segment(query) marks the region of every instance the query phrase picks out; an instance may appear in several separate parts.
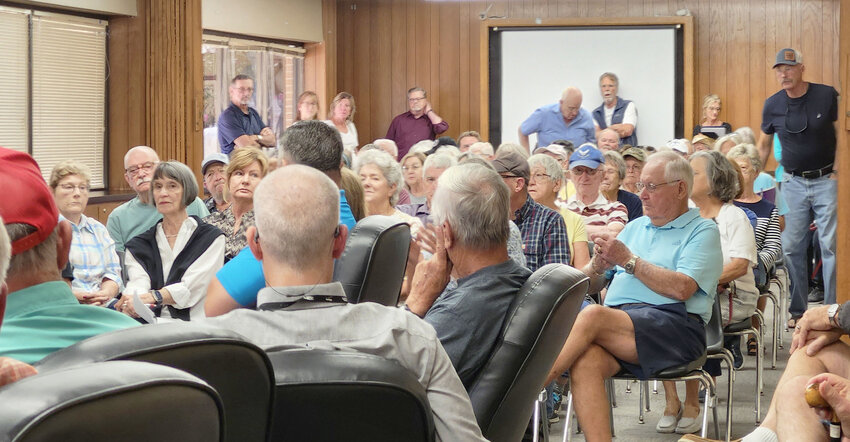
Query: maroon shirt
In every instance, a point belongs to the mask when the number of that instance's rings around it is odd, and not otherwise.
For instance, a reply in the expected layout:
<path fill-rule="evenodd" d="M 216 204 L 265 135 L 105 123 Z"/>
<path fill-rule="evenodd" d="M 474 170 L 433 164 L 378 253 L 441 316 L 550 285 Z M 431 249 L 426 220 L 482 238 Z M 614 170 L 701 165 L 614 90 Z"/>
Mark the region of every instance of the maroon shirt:
<path fill-rule="evenodd" d="M 434 140 L 436 135 L 444 132 L 449 128 L 448 123 L 444 120 L 437 125 L 433 125 L 429 118 L 424 114 L 418 118 L 414 117 L 412 113 L 409 111 L 395 117 L 392 122 L 387 132 L 386 138 L 395 141 L 398 147 L 398 159 L 403 158 L 408 152 L 411 146 L 419 141 L 427 139 Z"/>

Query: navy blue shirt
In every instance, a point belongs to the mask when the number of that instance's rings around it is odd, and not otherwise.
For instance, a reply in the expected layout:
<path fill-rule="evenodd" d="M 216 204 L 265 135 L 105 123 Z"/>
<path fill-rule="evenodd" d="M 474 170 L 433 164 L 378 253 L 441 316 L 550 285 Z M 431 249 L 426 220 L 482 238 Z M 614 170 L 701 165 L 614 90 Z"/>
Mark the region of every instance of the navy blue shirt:
<path fill-rule="evenodd" d="M 765 101 L 761 129 L 766 134 L 777 134 L 781 143 L 781 163 L 787 171 L 801 172 L 820 169 L 834 163 L 836 147 L 836 135 L 833 122 L 837 120 L 837 92 L 833 87 L 815 83 L 809 83 L 808 91 L 802 96 L 797 98 L 789 98 L 785 90 L 780 90 Z"/>
<path fill-rule="evenodd" d="M 617 200 L 627 207 L 628 215 L 628 221 L 630 222 L 635 219 L 643 216 L 642 202 L 637 195 L 622 189 L 618 189 Z"/>
<path fill-rule="evenodd" d="M 245 135 L 258 135 L 266 126 L 255 109 L 248 107 L 248 114 L 243 113 L 238 106 L 231 104 L 220 116 L 218 120 L 218 131 L 219 143 L 221 147 L 221 152 L 230 155 L 234 148 L 234 140 L 240 136 Z"/>

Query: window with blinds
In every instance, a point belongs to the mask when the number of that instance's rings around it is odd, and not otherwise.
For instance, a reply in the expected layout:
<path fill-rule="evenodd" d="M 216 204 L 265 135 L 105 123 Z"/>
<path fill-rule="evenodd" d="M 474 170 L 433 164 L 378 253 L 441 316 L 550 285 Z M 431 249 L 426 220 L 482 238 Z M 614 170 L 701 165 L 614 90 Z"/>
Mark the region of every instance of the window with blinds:
<path fill-rule="evenodd" d="M 62 160 L 73 159 L 85 164 L 91 169 L 91 188 L 103 188 L 105 180 L 106 21 L 67 15 L 2 7 L 0 11 L 0 84 L 0 145 L 28 152 L 37 160 L 46 179 L 55 164 Z"/>

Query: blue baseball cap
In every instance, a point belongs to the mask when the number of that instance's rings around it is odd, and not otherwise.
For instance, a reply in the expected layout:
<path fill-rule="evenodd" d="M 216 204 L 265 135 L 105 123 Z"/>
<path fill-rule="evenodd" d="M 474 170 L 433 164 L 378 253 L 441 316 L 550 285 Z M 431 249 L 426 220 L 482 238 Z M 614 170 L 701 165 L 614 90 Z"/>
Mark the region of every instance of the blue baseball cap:
<path fill-rule="evenodd" d="M 581 145 L 570 157 L 569 162 L 569 169 L 571 170 L 579 166 L 584 166 L 595 170 L 605 163 L 604 155 L 596 148 L 590 144 Z"/>

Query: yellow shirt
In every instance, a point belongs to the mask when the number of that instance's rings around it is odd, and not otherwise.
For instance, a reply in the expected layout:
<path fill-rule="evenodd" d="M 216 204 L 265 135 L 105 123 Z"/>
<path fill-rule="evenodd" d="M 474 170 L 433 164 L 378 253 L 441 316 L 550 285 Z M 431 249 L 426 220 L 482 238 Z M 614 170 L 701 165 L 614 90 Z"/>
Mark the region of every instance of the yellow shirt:
<path fill-rule="evenodd" d="M 583 220 L 581 216 L 569 210 L 564 207 L 560 207 L 560 213 L 564 219 L 569 240 L 569 244 L 571 260 L 575 255 L 574 242 L 587 242 L 588 238 Z"/>

